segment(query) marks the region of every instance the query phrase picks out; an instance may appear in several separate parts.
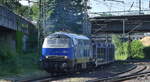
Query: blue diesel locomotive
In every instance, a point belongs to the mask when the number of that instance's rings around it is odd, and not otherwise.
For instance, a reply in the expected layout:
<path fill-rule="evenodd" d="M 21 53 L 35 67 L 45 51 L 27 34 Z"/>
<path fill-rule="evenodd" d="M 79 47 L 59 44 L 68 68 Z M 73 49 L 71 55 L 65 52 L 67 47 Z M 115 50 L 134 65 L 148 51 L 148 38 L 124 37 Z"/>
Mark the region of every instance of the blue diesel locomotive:
<path fill-rule="evenodd" d="M 52 34 L 51 34 L 45 38 L 43 43 L 42 50 L 42 55 L 40 59 L 42 63 L 42 66 L 47 72 L 54 73 L 66 72 L 79 71 L 79 70 L 88 68 L 101 65 L 101 64 L 105 64 L 111 62 L 113 62 L 114 51 L 114 47 L 112 44 L 104 43 L 98 44 L 100 43 L 94 43 L 92 44 L 90 39 L 87 37 L 86 36 L 69 33 L 63 32 L 57 32 Z M 112 52 L 109 52 L 110 51 Z"/>

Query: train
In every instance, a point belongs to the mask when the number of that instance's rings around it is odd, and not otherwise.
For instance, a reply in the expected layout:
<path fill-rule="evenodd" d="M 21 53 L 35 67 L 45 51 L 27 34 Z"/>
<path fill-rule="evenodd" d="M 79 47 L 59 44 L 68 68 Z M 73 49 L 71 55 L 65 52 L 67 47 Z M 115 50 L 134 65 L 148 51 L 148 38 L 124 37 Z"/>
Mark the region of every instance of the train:
<path fill-rule="evenodd" d="M 53 33 L 44 38 L 43 44 L 42 47 L 42 54 L 40 58 L 42 68 L 48 72 L 51 73 L 74 72 L 85 69 L 97 67 L 103 64 L 107 64 L 113 62 L 114 62 L 114 54 L 115 48 L 113 44 L 111 43 L 107 43 L 95 42 L 93 41 L 89 38 L 87 36 L 70 33 L 64 32 L 57 32 Z"/>

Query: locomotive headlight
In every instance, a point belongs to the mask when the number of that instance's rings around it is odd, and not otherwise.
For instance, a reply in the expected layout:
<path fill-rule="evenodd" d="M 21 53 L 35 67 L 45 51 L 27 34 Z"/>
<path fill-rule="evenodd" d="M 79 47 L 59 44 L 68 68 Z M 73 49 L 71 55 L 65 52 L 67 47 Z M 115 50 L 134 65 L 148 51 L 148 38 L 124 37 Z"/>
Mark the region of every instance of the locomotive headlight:
<path fill-rule="evenodd" d="M 48 56 L 45 57 L 48 58 Z"/>
<path fill-rule="evenodd" d="M 63 57 L 66 59 L 69 57 L 65 56 Z"/>

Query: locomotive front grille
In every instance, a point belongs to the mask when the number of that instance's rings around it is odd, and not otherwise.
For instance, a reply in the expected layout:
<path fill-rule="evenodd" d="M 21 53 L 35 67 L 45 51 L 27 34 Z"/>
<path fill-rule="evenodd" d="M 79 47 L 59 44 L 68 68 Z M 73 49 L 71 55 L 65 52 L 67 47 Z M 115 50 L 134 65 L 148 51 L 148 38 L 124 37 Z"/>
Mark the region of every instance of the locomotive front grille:
<path fill-rule="evenodd" d="M 62 60 L 67 59 L 67 56 L 60 56 L 56 55 L 54 56 L 50 55 L 52 56 L 46 56 L 46 59 L 57 60 L 61 60 L 64 59 Z"/>

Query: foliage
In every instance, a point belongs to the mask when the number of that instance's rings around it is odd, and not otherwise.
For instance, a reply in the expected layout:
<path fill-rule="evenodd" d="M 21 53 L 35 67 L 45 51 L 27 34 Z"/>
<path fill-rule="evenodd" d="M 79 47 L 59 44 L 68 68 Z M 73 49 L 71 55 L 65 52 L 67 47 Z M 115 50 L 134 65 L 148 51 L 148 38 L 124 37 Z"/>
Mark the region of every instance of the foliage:
<path fill-rule="evenodd" d="M 120 38 L 119 40 L 120 36 L 118 35 L 112 35 L 112 43 L 117 47 L 115 48 L 119 48 L 116 46 L 121 46 L 122 44 Z"/>
<path fill-rule="evenodd" d="M 53 12 L 49 16 L 47 20 L 46 27 L 48 29 L 44 29 L 49 32 L 50 31 L 52 30 L 54 33 L 54 31 L 58 31 L 62 30 L 78 33 L 82 33 L 82 29 L 84 17 L 85 16 L 84 12 L 84 8 L 85 8 L 83 1 L 85 0 L 63 0 L 63 1 L 61 0 L 48 0 L 51 1 L 51 4 L 53 4 L 53 8 L 52 7 Z M 54 1 L 54 3 L 52 3 L 52 1 Z"/>
<path fill-rule="evenodd" d="M 126 60 L 128 57 L 128 53 L 127 55 L 128 52 L 128 48 L 127 50 L 128 46 L 127 48 L 128 44 L 121 42 L 120 38 L 122 38 L 118 35 L 117 37 L 117 35 L 113 35 L 112 37 L 112 41 L 115 46 L 115 59 L 118 60 Z"/>
<path fill-rule="evenodd" d="M 23 42 L 22 44 L 23 40 L 22 42 L 23 37 L 23 33 L 19 31 L 16 31 L 16 50 L 9 47 L 11 45 L 4 44 L 0 44 L 1 45 L 0 48 L 0 76 L 13 75 L 22 73 L 31 72 L 32 72 L 38 69 L 38 65 L 37 63 L 39 59 L 38 55 L 32 54 L 23 54 L 22 52 Z M 28 18 L 31 16 L 34 16 L 31 14 L 35 14 L 35 12 L 32 12 L 32 11 L 36 10 L 33 8 L 32 10 L 27 6 L 23 6 L 17 1 L 19 0 L 0 0 L 0 4 L 8 8 L 18 14 Z M 37 33 L 36 29 L 34 27 L 30 27 L 28 28 L 29 30 L 29 38 L 30 40 L 28 41 L 33 41 L 33 40 L 35 41 L 31 43 L 29 44 L 33 44 L 34 42 L 34 46 L 36 43 L 35 43 L 37 40 L 37 36 L 36 38 Z M 28 13 L 30 9 L 31 13 L 30 11 L 30 13 Z M 34 17 L 37 17 L 38 13 L 37 15 Z M 20 20 L 19 22 L 16 23 L 19 24 Z"/>
<path fill-rule="evenodd" d="M 33 72 L 37 70 L 39 70 L 39 64 L 38 63 L 39 59 L 39 55 L 35 53 L 28 53 L 26 54 L 22 54 L 18 56 L 19 60 L 17 60 L 17 61 L 20 66 L 20 70 L 22 70 L 18 73 L 28 73 Z"/>
<path fill-rule="evenodd" d="M 38 64 L 37 63 L 39 59 L 39 55 L 33 54 L 19 54 L 17 53 L 13 50 L 7 45 L 5 44 L 1 44 L 0 49 L 0 76 L 7 76 L 14 75 L 12 76 L 23 73 L 28 73 L 33 72 L 37 70 L 39 70 Z"/>
<path fill-rule="evenodd" d="M 0 4 L 10 9 L 11 10 L 16 10 L 21 7 L 21 3 L 20 5 L 19 0 L 0 0 Z"/>
<path fill-rule="evenodd" d="M 24 6 L 22 5 L 18 8 L 17 8 L 14 10 L 13 11 L 22 16 L 31 20 L 32 20 L 31 16 L 32 12 L 31 8 L 28 6 Z"/>
<path fill-rule="evenodd" d="M 38 39 L 36 35 L 37 35 L 37 32 L 34 32 L 30 33 L 30 35 L 28 41 L 28 45 L 29 49 L 27 49 L 27 52 L 36 52 L 37 51 L 38 43 L 37 44 L 38 40 Z"/>
<path fill-rule="evenodd" d="M 37 17 L 37 16 L 39 12 L 38 10 L 37 12 L 38 8 L 37 5 L 33 5 L 31 8 L 28 6 L 24 6 L 20 4 L 22 3 L 19 3 L 19 0 L 0 0 L 0 4 L 6 7 L 11 10 L 17 14 L 18 14 L 27 18 L 31 20 L 34 20 L 32 19 L 37 20 L 35 17 Z"/>
<path fill-rule="evenodd" d="M 144 48 L 141 42 L 137 40 L 132 41 L 130 44 L 130 46 L 128 42 L 121 42 L 120 37 L 121 36 L 117 36 L 113 35 L 113 37 L 112 41 L 114 44 L 116 49 L 115 52 L 115 59 L 118 60 L 125 60 L 129 58 L 137 59 L 141 59 L 145 57 L 144 56 L 143 50 Z"/>
<path fill-rule="evenodd" d="M 39 15 L 40 11 L 39 13 L 39 8 L 38 4 L 33 4 L 31 7 L 31 11 L 30 16 L 31 16 L 33 20 L 37 21 L 39 19 Z"/>
<path fill-rule="evenodd" d="M 22 52 L 23 42 L 23 33 L 19 31 L 16 31 L 16 50 L 19 54 L 20 53 Z"/>
<path fill-rule="evenodd" d="M 131 44 L 130 53 L 131 51 L 130 55 L 131 53 L 131 58 L 134 58 L 139 59 L 140 58 L 144 58 L 144 55 L 143 51 L 144 47 L 140 41 L 139 40 L 135 40 L 131 42 Z"/>
<path fill-rule="evenodd" d="M 13 73 L 11 74 L 17 73 L 21 70 L 19 70 L 20 67 L 17 61 L 19 59 L 15 58 L 19 55 L 7 45 L 5 44 L 1 44 L 0 49 L 0 66 L 1 64 L 0 69 L 0 73 L 1 71 L 0 75 L 7 74 Z"/>

